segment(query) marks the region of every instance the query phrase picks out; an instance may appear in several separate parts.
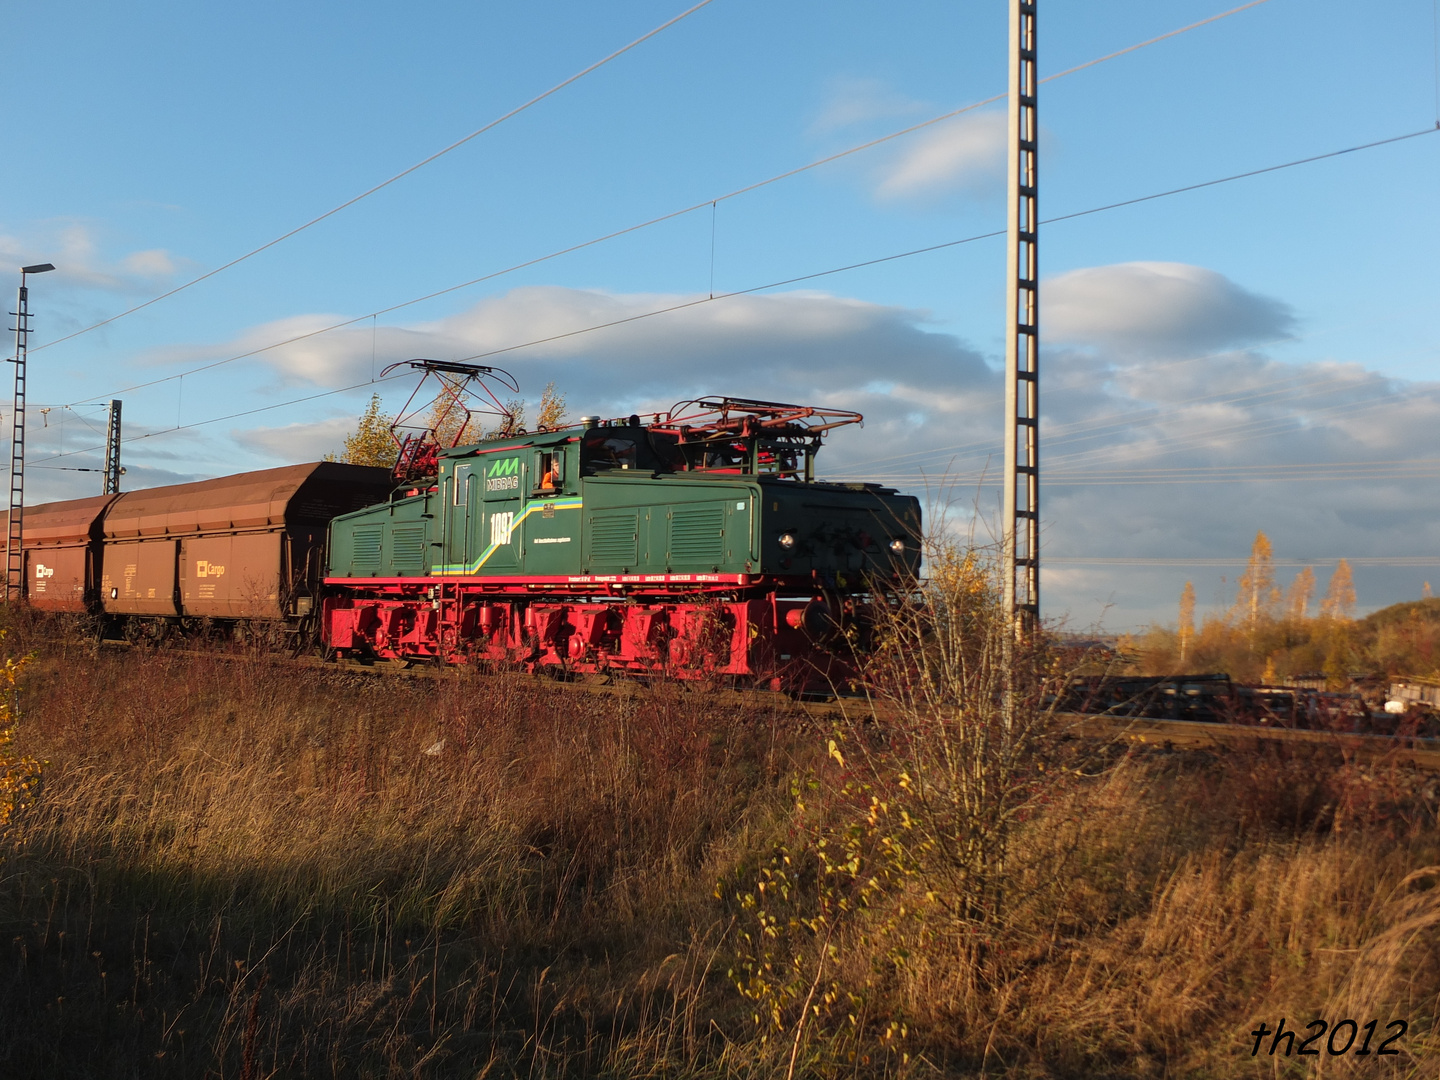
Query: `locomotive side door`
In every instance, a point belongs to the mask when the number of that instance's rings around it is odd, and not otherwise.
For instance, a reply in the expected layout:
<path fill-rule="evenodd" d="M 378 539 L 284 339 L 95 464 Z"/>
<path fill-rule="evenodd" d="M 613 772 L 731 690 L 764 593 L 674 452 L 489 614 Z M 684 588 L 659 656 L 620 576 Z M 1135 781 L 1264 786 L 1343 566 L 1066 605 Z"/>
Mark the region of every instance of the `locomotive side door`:
<path fill-rule="evenodd" d="M 449 502 L 443 563 L 451 568 L 464 568 L 467 573 L 480 553 L 473 543 L 472 517 L 479 517 L 483 513 L 479 496 L 477 475 L 482 466 L 474 462 L 457 462 L 454 467 L 448 491 Z"/>
<path fill-rule="evenodd" d="M 477 520 L 479 533 L 472 562 L 483 559 L 479 573 L 514 573 L 519 567 L 518 550 L 520 542 L 519 521 L 523 495 L 525 491 L 526 470 L 522 453 L 518 451 L 484 458 L 483 499 L 484 511 L 483 520 Z"/>

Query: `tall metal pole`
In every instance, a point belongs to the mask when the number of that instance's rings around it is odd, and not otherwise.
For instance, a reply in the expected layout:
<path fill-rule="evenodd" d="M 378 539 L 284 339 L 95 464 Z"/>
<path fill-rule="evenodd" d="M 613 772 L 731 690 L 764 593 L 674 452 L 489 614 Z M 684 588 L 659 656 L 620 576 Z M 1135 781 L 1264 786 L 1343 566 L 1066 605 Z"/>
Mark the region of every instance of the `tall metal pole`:
<path fill-rule="evenodd" d="M 10 464 L 10 490 L 7 519 L 5 599 L 7 603 L 20 599 L 23 594 L 23 522 L 25 439 L 26 363 L 30 327 L 29 322 L 27 275 L 46 272 L 54 269 L 54 265 L 46 263 L 22 267 L 18 296 L 17 311 L 10 313 L 15 316 L 16 352 L 11 360 L 15 365 Z"/>
<path fill-rule="evenodd" d="M 11 361 L 15 366 L 10 463 L 10 489 L 7 519 L 5 600 L 8 604 L 23 597 L 23 518 L 25 451 L 26 363 L 28 350 L 29 320 L 27 275 L 47 272 L 56 269 L 52 264 L 45 263 L 22 267 L 16 312 L 10 313 L 16 317 L 16 352 Z"/>
<path fill-rule="evenodd" d="M 110 402 L 108 414 L 106 454 L 104 476 L 104 494 L 118 494 L 120 477 L 122 471 L 120 463 L 121 425 L 121 401 L 117 399 Z"/>
<path fill-rule="evenodd" d="M 23 537 L 23 508 L 26 359 L 29 327 L 28 294 L 25 271 L 22 270 L 16 311 L 11 313 L 17 320 L 14 329 L 16 336 L 15 356 L 10 361 L 15 364 L 12 416 L 12 437 L 10 457 L 10 488 L 7 515 L 6 568 L 5 601 L 9 603 L 20 596 L 23 574 L 21 542 Z"/>
<path fill-rule="evenodd" d="M 1037 148 L 1036 0 L 1010 0 L 1009 37 L 1008 241 L 1006 319 L 1006 392 L 1004 526 L 1002 546 L 1004 604 L 1017 637 L 1028 637 L 1037 625 L 1039 613 L 1039 383 Z"/>

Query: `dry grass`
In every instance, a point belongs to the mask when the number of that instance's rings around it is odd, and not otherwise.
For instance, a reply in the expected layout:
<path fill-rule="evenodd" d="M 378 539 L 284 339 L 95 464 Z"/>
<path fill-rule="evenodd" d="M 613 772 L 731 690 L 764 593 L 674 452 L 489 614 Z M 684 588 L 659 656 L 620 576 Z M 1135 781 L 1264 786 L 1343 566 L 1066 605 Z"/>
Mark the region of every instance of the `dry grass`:
<path fill-rule="evenodd" d="M 1005 901 L 960 919 L 917 861 L 886 860 L 882 843 L 901 835 L 896 813 L 874 814 L 869 798 L 906 808 L 897 770 L 925 732 L 861 725 L 830 732 L 753 704 L 662 686 L 624 696 L 559 693 L 542 682 L 507 677 L 392 680 L 157 652 L 98 653 L 52 621 L 20 621 L 6 647 L 36 651 L 17 734 L 22 750 L 50 761 L 38 802 L 20 817 L 0 856 L 0 1076 L 776 1076 L 878 1074 L 1042 1077 L 1307 1075 L 1317 1060 L 1326 1076 L 1432 1076 L 1440 966 L 1440 850 L 1431 777 L 1271 750 L 1218 758 L 1045 746 L 1045 776 L 1030 775 L 995 883 Z M 727 977 L 744 963 L 754 910 L 741 903 L 783 850 L 796 881 L 775 946 L 799 973 L 800 997 L 783 1002 L 778 1037 Z M 1250 1058 L 1250 1029 L 1284 1015 L 1293 1029 L 1316 1017 L 1409 1020 L 1403 1055 L 1382 1059 Z M 816 856 L 822 839 L 855 854 L 857 872 Z"/>
<path fill-rule="evenodd" d="M 29 747 L 52 761 L 39 804 L 24 822 L 22 851 L 7 862 L 0 910 L 18 965 L 3 991 L 11 1066 L 30 1073 L 85 1071 L 130 1075 L 137 1060 L 153 1073 L 263 1075 L 244 1066 L 247 1053 L 268 1072 L 473 1074 L 485 1062 L 581 1073 L 635 1051 L 653 1063 L 677 1051 L 652 1044 L 657 1021 L 667 1018 L 666 1036 L 709 1037 L 693 1016 L 679 1018 L 720 935 L 710 903 L 713 882 L 790 765 L 775 756 L 772 721 L 663 691 L 628 698 L 563 695 L 511 678 L 400 681 L 149 652 L 94 655 L 70 642 L 41 642 L 23 729 Z"/>

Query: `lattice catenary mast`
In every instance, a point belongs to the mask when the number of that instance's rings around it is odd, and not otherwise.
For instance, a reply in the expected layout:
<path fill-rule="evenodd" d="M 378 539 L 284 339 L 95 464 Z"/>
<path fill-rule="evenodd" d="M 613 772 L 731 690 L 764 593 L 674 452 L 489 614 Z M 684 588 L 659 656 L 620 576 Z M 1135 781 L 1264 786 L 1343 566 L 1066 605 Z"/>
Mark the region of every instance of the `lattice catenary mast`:
<path fill-rule="evenodd" d="M 107 420 L 106 454 L 104 472 L 104 485 L 103 494 L 119 494 L 120 477 L 124 471 L 120 464 L 121 432 L 121 400 L 112 399 L 109 404 Z"/>
<path fill-rule="evenodd" d="M 1018 635 L 1027 636 L 1037 627 L 1039 613 L 1039 382 L 1037 144 L 1036 0 L 1010 0 L 1010 55 L 1008 165 L 1008 220 L 1006 364 L 1005 487 L 1003 509 L 1003 600 Z"/>
<path fill-rule="evenodd" d="M 17 311 L 10 313 L 15 316 L 16 352 L 11 361 L 15 364 L 14 394 L 12 416 L 12 440 L 10 460 L 10 491 L 7 517 L 6 576 L 5 599 L 7 603 L 19 599 L 23 592 L 23 521 L 25 441 L 26 364 L 28 347 L 29 321 L 27 275 L 47 272 L 56 269 L 51 263 L 22 267 L 18 296 Z"/>

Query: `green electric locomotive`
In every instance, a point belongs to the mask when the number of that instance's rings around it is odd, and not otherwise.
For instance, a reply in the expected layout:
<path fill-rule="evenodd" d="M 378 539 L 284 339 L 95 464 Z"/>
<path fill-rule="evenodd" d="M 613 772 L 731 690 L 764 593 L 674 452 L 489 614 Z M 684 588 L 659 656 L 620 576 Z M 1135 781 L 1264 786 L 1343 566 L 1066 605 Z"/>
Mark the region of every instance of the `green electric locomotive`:
<path fill-rule="evenodd" d="M 821 482 L 814 478 L 815 455 L 827 430 L 860 420 L 858 413 L 727 398 L 686 402 L 666 414 L 604 421 L 588 416 L 575 426 L 513 435 L 417 454 L 424 444 L 408 445 L 401 461 L 423 461 L 420 475 L 384 504 L 338 517 L 331 523 L 322 633 L 325 645 L 341 654 L 394 659 L 485 660 L 585 672 L 626 671 L 712 677 L 803 688 L 843 674 L 877 594 L 906 588 L 919 574 L 921 518 L 917 499 L 875 484 Z"/>

